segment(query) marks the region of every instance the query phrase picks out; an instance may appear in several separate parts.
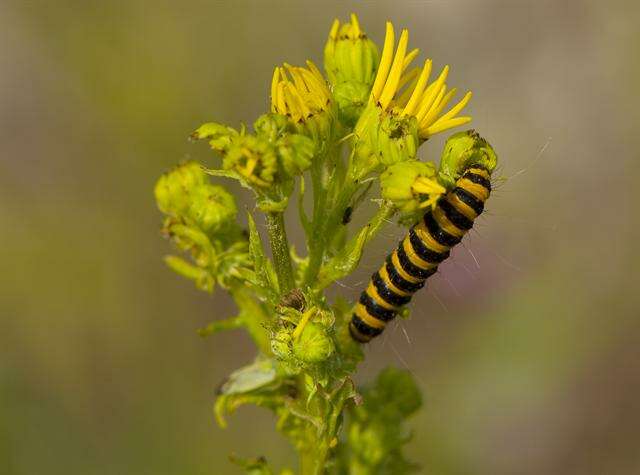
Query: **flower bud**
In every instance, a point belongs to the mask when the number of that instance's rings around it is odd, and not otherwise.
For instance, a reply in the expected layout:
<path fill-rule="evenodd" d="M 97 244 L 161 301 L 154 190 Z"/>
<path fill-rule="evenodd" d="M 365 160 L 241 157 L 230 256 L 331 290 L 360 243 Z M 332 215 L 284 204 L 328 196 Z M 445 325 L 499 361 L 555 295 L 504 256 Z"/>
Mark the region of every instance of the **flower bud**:
<path fill-rule="evenodd" d="M 237 137 L 239 138 L 233 142 L 223 159 L 223 168 L 227 170 L 232 170 L 236 172 L 246 180 L 250 184 L 262 188 L 266 188 L 272 185 L 277 171 L 277 157 L 273 148 L 267 141 L 250 135 Z"/>
<path fill-rule="evenodd" d="M 328 140 L 333 133 L 333 125 L 335 113 L 333 97 L 324 78 L 318 69 L 311 61 L 307 61 L 307 67 L 295 67 L 285 63 L 282 67 L 276 67 L 272 80 L 271 92 L 272 112 L 286 116 L 297 132 L 309 136 L 319 145 Z"/>
<path fill-rule="evenodd" d="M 179 165 L 159 178 L 154 189 L 154 193 L 158 207 L 164 213 L 175 217 L 184 214 L 190 204 L 190 194 L 192 190 L 206 183 L 206 176 L 200 165 L 194 161 L 189 161 Z"/>
<path fill-rule="evenodd" d="M 280 159 L 285 172 L 291 176 L 301 175 L 306 170 L 310 167 L 315 151 L 315 145 L 313 141 L 306 136 L 299 134 L 287 134 L 278 141 L 276 145 L 277 153 Z"/>
<path fill-rule="evenodd" d="M 270 142 L 274 142 L 283 136 L 287 132 L 289 131 L 290 125 L 288 118 L 284 115 L 273 113 L 268 113 L 260 116 L 253 124 L 256 135 L 269 141 Z"/>
<path fill-rule="evenodd" d="M 434 164 L 430 162 L 422 162 L 413 160 L 394 164 L 387 168 L 380 176 L 380 182 L 382 190 L 382 197 L 392 202 L 401 212 L 413 212 L 420 208 L 429 206 L 437 201 L 438 197 L 447 190 L 436 181 L 436 169 Z"/>
<path fill-rule="evenodd" d="M 190 220 L 203 231 L 210 234 L 215 233 L 223 229 L 230 223 L 235 221 L 237 209 L 234 197 L 222 187 L 213 185 L 207 183 L 198 187 L 193 189 L 190 205 L 187 214 Z"/>
<path fill-rule="evenodd" d="M 192 133 L 190 137 L 197 140 L 204 139 L 209 139 L 209 143 L 212 149 L 222 153 L 226 152 L 235 137 L 239 135 L 237 131 L 234 129 L 225 125 L 211 122 L 213 123 L 206 123 L 202 125 Z"/>
<path fill-rule="evenodd" d="M 299 336 L 293 341 L 293 353 L 299 359 L 307 363 L 316 363 L 321 362 L 329 358 L 335 350 L 333 341 L 322 324 L 313 322 L 307 322 Z"/>
<path fill-rule="evenodd" d="M 340 21 L 336 19 L 333 24 L 324 51 L 324 62 L 327 75 L 333 86 L 333 90 L 341 118 L 346 124 L 353 126 L 368 101 L 370 91 L 374 81 L 379 60 L 377 46 L 366 35 L 361 29 L 356 15 L 352 14 L 350 23 L 340 24 Z"/>
<path fill-rule="evenodd" d="M 371 103 L 364 111 L 355 128 L 356 142 L 355 146 L 359 168 L 367 172 L 371 171 L 381 164 L 388 166 L 392 164 L 415 159 L 419 142 L 417 122 L 415 118 L 407 116 L 396 116 L 382 111 Z"/>
<path fill-rule="evenodd" d="M 448 188 L 453 188 L 457 180 L 470 165 L 480 165 L 487 169 L 490 173 L 494 170 L 497 164 L 497 156 L 489 143 L 473 130 L 469 130 L 454 134 L 450 137 L 446 141 L 442 155 L 438 176 L 439 180 Z"/>

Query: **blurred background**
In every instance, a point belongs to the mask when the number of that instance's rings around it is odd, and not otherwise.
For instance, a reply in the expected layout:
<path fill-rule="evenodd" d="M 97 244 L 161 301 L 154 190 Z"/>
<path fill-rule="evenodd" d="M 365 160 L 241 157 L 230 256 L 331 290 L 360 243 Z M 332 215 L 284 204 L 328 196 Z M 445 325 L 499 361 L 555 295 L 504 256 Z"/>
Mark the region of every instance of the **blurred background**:
<path fill-rule="evenodd" d="M 275 466 L 295 465 L 294 453 L 274 430 L 271 414 L 254 408 L 241 409 L 222 431 L 212 418 L 213 391 L 227 373 L 251 360 L 254 349 L 246 336 L 238 332 L 201 339 L 194 330 L 234 312 L 232 302 L 220 291 L 208 296 L 166 268 L 160 258 L 171 249 L 159 235 L 160 217 L 153 200 L 152 185 L 162 172 L 187 156 L 213 164 L 206 146 L 188 143 L 187 135 L 204 121 L 251 122 L 268 107 L 268 91 L 274 65 L 285 61 L 297 64 L 310 57 L 318 63 L 332 19 L 356 12 L 369 35 L 381 46 L 386 18 L 411 31 L 411 43 L 440 66 L 452 65 L 451 83 L 474 92 L 472 125 L 493 143 L 500 156 L 502 181 L 477 229 L 413 302 L 413 316 L 370 346 L 357 379 L 365 383 L 387 364 L 411 369 L 425 394 L 424 408 L 412 422 L 415 433 L 407 452 L 430 474 L 640 474 L 637 440 L 640 423 L 640 369 L 637 220 L 640 136 L 638 107 L 640 12 L 637 2 L 527 0 L 523 1 L 300 2 L 286 1 L 6 1 L 0 2 L 0 444 L 1 474 L 239 474 L 226 458 L 232 451 L 242 456 L 268 455 Z M 332 292 L 352 298 L 403 231 L 390 226 L 366 255 L 359 272 Z M 442 138 L 424 145 L 423 158 L 438 159 Z M 293 241 L 300 243 L 299 231 L 292 225 Z"/>

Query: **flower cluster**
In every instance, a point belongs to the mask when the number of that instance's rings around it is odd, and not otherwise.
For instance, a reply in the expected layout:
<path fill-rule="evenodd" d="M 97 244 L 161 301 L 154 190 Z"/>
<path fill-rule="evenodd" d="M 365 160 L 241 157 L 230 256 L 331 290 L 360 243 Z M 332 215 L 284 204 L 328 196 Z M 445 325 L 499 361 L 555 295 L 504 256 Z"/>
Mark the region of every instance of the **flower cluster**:
<path fill-rule="evenodd" d="M 163 233 L 171 239 L 181 251 L 188 253 L 191 258 L 191 262 L 177 256 L 168 256 L 164 259 L 174 271 L 195 281 L 196 285 L 203 290 L 211 291 L 216 281 L 226 288 L 233 279 L 237 269 L 248 265 L 247 242 L 236 220 L 237 209 L 234 197 L 221 186 L 211 184 L 199 164 L 190 161 L 181 164 L 160 177 L 155 187 L 155 195 L 158 207 L 166 216 L 163 227 Z"/>

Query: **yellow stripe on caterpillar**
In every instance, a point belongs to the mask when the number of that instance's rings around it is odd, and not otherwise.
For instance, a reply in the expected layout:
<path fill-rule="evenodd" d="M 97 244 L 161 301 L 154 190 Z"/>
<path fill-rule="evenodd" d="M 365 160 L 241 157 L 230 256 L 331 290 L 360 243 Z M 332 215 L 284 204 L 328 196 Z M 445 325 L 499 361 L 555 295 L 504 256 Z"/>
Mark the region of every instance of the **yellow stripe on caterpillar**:
<path fill-rule="evenodd" d="M 390 279 L 385 265 L 383 265 L 379 271 L 378 271 L 386 286 L 394 293 L 401 296 L 410 296 L 414 293 L 410 292 L 407 292 L 396 287 Z"/>
<path fill-rule="evenodd" d="M 479 201 L 484 202 L 489 198 L 490 191 L 482 185 L 473 182 L 468 179 L 464 178 L 458 181 L 458 186 L 462 188 L 470 193 L 476 197 Z"/>
<path fill-rule="evenodd" d="M 403 239 L 402 244 L 403 248 L 410 262 L 417 267 L 424 270 L 428 270 L 432 268 L 437 266 L 437 264 L 425 261 L 420 258 L 414 249 L 410 241 L 409 234 Z"/>
<path fill-rule="evenodd" d="M 370 327 L 379 329 L 383 329 L 387 326 L 385 322 L 376 318 L 369 314 L 366 308 L 359 301 L 356 305 L 354 312 L 364 323 Z"/>
<path fill-rule="evenodd" d="M 377 304 L 386 309 L 394 311 L 399 308 L 390 304 L 383 299 L 379 294 L 372 281 L 370 281 L 368 286 L 366 292 Z"/>
<path fill-rule="evenodd" d="M 412 283 L 417 283 L 421 281 L 421 279 L 415 277 L 405 272 L 400 263 L 399 258 L 397 254 L 397 249 L 394 250 L 391 256 L 392 265 L 396 271 L 403 279 L 408 281 Z"/>
<path fill-rule="evenodd" d="M 444 212 L 440 206 L 436 206 L 433 210 L 432 213 L 438 225 L 447 233 L 457 237 L 462 237 L 466 234 L 465 230 L 460 229 L 451 222 L 446 216 Z"/>
<path fill-rule="evenodd" d="M 421 241 L 431 250 L 438 253 L 442 253 L 448 251 L 449 247 L 439 243 L 434 239 L 426 228 L 424 221 L 423 219 L 413 228 Z"/>
<path fill-rule="evenodd" d="M 492 179 L 490 174 L 486 169 L 482 168 L 470 168 L 464 173 L 473 173 L 473 174 L 481 176 L 486 179 L 488 180 Z"/>
<path fill-rule="evenodd" d="M 445 199 L 462 214 L 473 222 L 478 216 L 472 208 L 459 199 L 457 195 L 453 193 L 448 193 Z"/>

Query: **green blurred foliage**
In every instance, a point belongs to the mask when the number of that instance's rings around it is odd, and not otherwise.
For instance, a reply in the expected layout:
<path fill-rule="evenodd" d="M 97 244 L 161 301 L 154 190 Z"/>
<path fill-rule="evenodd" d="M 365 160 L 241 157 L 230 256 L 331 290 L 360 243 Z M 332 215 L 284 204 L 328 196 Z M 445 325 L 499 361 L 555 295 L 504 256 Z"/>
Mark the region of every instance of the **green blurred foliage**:
<path fill-rule="evenodd" d="M 232 123 L 264 113 L 274 64 L 319 60 L 331 21 L 355 8 L 370 35 L 380 44 L 386 18 L 411 29 L 414 39 L 437 64 L 454 63 L 465 87 L 474 90 L 472 125 L 493 141 L 508 178 L 493 195 L 478 233 L 465 244 L 475 257 L 460 249 L 430 289 L 414 301 L 413 317 L 370 348 L 360 376 L 364 382 L 390 361 L 411 368 L 425 396 L 422 409 L 413 420 L 409 455 L 432 474 L 572 474 L 633 473 L 639 470 L 633 435 L 640 421 L 637 335 L 638 293 L 635 289 L 638 233 L 636 182 L 640 175 L 637 95 L 630 93 L 640 79 L 631 46 L 638 43 L 639 8 L 633 2 L 462 2 L 357 4 L 302 2 L 134 2 L 5 2 L 0 7 L 0 25 L 5 40 L 0 47 L 0 223 L 0 458 L 4 474 L 205 474 L 239 473 L 226 457 L 234 451 L 240 457 L 273 453 L 275 466 L 292 465 L 293 457 L 283 440 L 273 436 L 271 416 L 257 409 L 240 409 L 227 430 L 216 428 L 211 409 L 212 395 L 226 373 L 251 359 L 251 346 L 243 335 L 199 339 L 196 329 L 237 312 L 221 292 L 206 297 L 166 270 L 160 258 L 167 246 L 159 237 L 159 217 L 149 192 L 158 175 L 182 158 L 208 159 L 205 151 L 190 145 L 186 137 L 197 125 L 210 120 Z M 361 284 L 400 235 L 400 230 L 362 258 L 372 265 L 335 292 L 357 296 Z M 428 148 L 431 159 L 442 150 L 437 139 Z"/>

